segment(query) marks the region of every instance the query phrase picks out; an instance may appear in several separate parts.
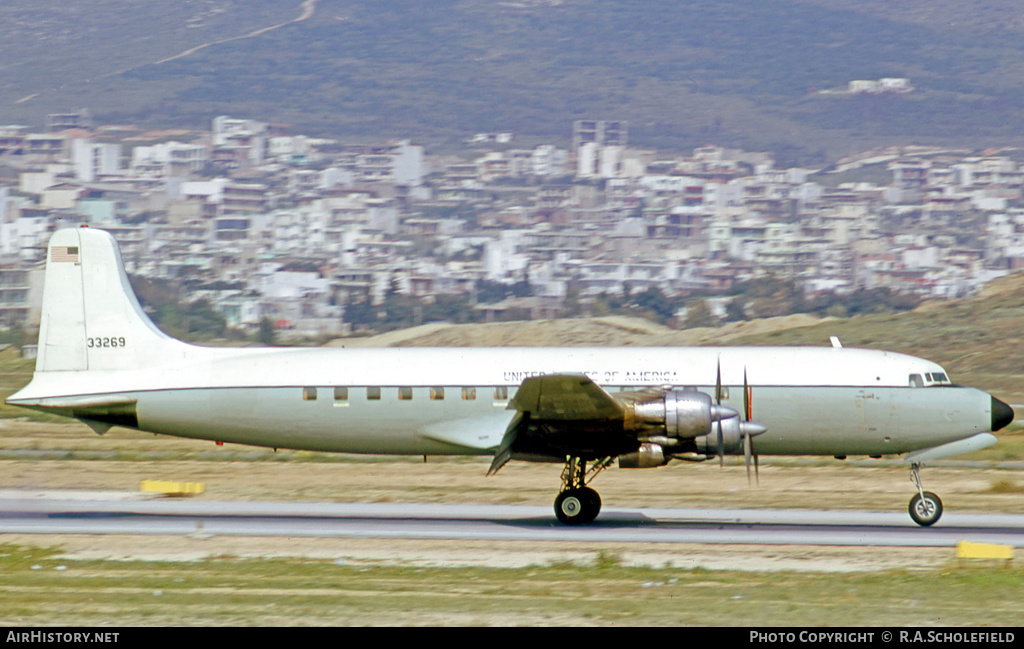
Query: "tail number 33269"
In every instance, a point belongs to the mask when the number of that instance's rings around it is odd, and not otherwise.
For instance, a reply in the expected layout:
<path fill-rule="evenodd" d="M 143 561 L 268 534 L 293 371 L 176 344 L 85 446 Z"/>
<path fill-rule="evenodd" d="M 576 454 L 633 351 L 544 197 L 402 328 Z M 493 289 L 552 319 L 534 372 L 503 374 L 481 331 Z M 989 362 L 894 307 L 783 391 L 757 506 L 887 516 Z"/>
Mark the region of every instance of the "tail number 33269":
<path fill-rule="evenodd" d="M 120 348 L 126 346 L 126 339 L 123 337 L 89 337 L 87 340 L 87 347 L 92 348 Z"/>

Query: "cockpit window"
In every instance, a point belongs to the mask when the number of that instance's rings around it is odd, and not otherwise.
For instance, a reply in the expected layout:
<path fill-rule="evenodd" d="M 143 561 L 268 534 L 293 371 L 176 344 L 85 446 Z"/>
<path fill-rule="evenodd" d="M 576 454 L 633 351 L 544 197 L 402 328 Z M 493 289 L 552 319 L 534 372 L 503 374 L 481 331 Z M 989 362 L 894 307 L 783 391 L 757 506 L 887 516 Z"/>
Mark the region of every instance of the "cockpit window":
<path fill-rule="evenodd" d="M 917 373 L 911 374 L 909 378 L 909 386 L 916 387 L 940 385 L 949 385 L 950 383 L 947 375 L 942 372 L 927 372 L 922 375 Z"/>

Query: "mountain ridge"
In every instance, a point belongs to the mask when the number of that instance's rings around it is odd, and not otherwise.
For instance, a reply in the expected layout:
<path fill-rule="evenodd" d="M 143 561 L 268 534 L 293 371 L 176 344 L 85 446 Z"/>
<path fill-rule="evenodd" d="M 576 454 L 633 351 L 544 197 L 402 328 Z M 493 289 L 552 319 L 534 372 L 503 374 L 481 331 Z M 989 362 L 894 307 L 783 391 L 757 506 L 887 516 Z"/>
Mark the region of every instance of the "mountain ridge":
<path fill-rule="evenodd" d="M 427 141 L 452 141 L 474 132 L 505 130 L 538 137 L 567 139 L 572 119 L 629 120 L 632 143 L 653 148 L 682 148 L 709 143 L 772 151 L 797 163 L 821 160 L 851 147 L 898 141 L 954 141 L 979 146 L 1023 142 L 1024 118 L 1016 109 L 1024 98 L 1024 29 L 1003 0 L 972 3 L 973 12 L 950 8 L 958 22 L 943 21 L 901 2 L 898 9 L 878 2 L 851 4 L 832 0 L 737 0 L 674 2 L 667 0 L 569 0 L 540 3 L 492 3 L 479 0 L 433 0 L 421 3 L 356 0 L 278 3 L 267 0 L 196 0 L 167 4 L 103 0 L 73 10 L 41 9 L 28 0 L 10 0 L 0 16 L 0 78 L 0 99 L 10 122 L 86 106 L 102 121 L 199 126 L 220 113 L 293 124 L 297 132 L 350 137 L 415 137 Z M 815 91 L 844 86 L 851 80 L 908 77 L 916 90 L 908 95 L 824 96 Z"/>

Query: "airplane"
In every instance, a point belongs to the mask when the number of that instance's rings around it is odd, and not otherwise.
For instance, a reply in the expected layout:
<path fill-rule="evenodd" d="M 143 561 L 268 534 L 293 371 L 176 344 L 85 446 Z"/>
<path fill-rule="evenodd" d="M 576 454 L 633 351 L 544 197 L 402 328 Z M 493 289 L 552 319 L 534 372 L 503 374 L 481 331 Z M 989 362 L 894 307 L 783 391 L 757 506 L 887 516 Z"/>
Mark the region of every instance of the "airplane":
<path fill-rule="evenodd" d="M 106 231 L 85 226 L 56 230 L 48 244 L 37 360 L 32 381 L 5 402 L 78 419 L 101 435 L 114 425 L 165 435 L 275 448 L 348 453 L 419 455 L 491 455 L 490 476 L 512 459 L 563 463 L 561 486 L 554 505 L 557 520 L 570 525 L 589 523 L 599 515 L 602 500 L 589 482 L 617 460 L 619 468 L 654 468 L 679 460 L 703 461 L 743 455 L 748 477 L 762 455 L 872 456 L 904 455 L 916 488 L 907 510 L 918 525 L 931 526 L 942 516 L 942 499 L 923 488 L 919 471 L 927 461 L 984 448 L 998 441 L 993 434 L 1014 420 L 1012 407 L 979 389 L 953 384 L 943 368 L 928 360 L 886 351 L 844 348 L 835 339 L 829 347 L 531 348 L 214 348 L 186 344 L 161 332 L 143 311 L 129 283 L 116 240 Z"/>

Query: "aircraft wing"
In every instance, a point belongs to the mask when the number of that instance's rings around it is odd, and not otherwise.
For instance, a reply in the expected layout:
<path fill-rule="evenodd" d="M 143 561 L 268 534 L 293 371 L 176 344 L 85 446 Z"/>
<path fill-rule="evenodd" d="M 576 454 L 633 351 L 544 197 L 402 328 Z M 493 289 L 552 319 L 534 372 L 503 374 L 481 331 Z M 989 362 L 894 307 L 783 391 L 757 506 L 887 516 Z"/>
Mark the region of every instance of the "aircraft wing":
<path fill-rule="evenodd" d="M 609 419 L 621 419 L 624 415 L 624 408 L 617 401 L 585 375 L 569 374 L 556 374 L 533 377 L 524 380 L 508 407 L 523 413 L 529 413 L 532 419 L 558 421 Z"/>
<path fill-rule="evenodd" d="M 486 417 L 473 417 L 451 421 L 447 420 L 428 425 L 419 433 L 424 438 L 464 448 L 483 450 L 492 450 L 496 448 L 501 440 L 502 430 L 509 418 L 507 411 L 497 409 Z"/>
<path fill-rule="evenodd" d="M 636 438 L 623 434 L 623 423 L 626 412 L 625 407 L 583 374 L 551 374 L 525 379 L 507 408 L 517 411 L 498 448 L 488 473 L 493 474 L 514 457 L 562 462 L 567 455 L 592 458 L 613 456 L 636 450 Z"/>

